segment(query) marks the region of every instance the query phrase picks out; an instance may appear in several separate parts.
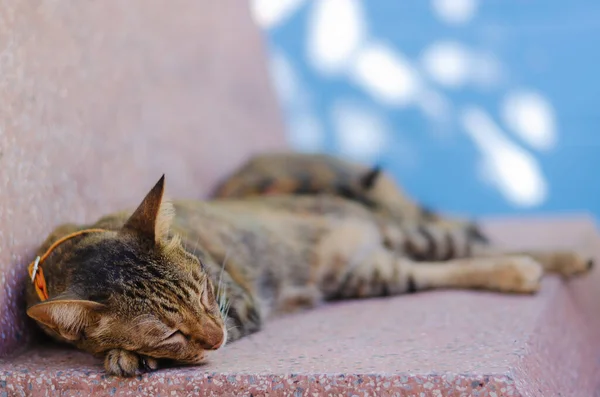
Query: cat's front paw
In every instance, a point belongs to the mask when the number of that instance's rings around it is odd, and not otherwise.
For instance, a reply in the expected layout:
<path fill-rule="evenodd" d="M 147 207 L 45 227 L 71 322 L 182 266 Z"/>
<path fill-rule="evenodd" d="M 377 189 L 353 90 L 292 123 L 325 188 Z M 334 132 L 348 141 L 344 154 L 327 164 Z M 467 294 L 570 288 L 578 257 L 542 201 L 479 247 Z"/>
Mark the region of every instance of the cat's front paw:
<path fill-rule="evenodd" d="M 140 355 L 134 352 L 118 349 L 113 349 L 106 354 L 104 363 L 105 369 L 109 375 L 124 377 L 130 377 L 155 370 L 158 368 L 158 363 L 156 359 L 146 356 Z"/>
<path fill-rule="evenodd" d="M 509 257 L 501 258 L 495 265 L 493 276 L 490 281 L 492 288 L 502 292 L 525 293 L 534 293 L 539 290 L 541 279 L 543 275 L 543 267 L 533 259 L 527 256 L 513 256 Z"/>

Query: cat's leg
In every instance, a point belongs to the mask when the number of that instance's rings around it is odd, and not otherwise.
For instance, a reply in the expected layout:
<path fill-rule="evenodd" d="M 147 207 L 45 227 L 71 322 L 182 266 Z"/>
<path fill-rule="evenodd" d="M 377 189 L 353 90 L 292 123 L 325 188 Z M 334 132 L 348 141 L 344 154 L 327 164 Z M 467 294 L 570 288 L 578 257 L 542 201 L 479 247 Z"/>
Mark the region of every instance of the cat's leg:
<path fill-rule="evenodd" d="M 442 266 L 439 262 L 416 262 L 384 247 L 381 243 L 380 235 L 367 223 L 346 222 L 321 241 L 317 251 L 319 260 L 312 277 L 316 282 L 325 299 L 354 298 L 393 295 L 422 290 L 440 288 L 479 289 L 502 292 L 531 293 L 538 290 L 543 272 L 542 266 L 529 256 L 493 256 L 481 258 L 465 258 L 446 261 Z"/>
<path fill-rule="evenodd" d="M 540 282 L 544 272 L 542 265 L 529 256 L 511 255 L 502 256 L 469 258 L 458 259 L 449 261 L 442 267 L 438 263 L 422 262 L 400 261 L 400 266 L 408 279 L 408 291 L 416 291 L 435 289 L 476 289 L 512 293 L 533 293 L 538 291 L 540 287 Z"/>
<path fill-rule="evenodd" d="M 531 257 L 542 265 L 546 273 L 551 273 L 560 275 L 564 277 L 571 277 L 587 273 L 593 269 L 594 264 L 594 260 L 587 256 L 582 255 L 574 251 L 566 250 L 550 250 L 546 251 L 540 250 L 504 251 L 488 246 L 475 246 L 473 250 L 474 255 L 481 257 L 490 257 L 508 255 L 521 255 Z"/>
<path fill-rule="evenodd" d="M 561 251 L 543 252 L 527 251 L 522 253 L 531 257 L 542 264 L 546 272 L 559 274 L 564 277 L 568 277 L 587 273 L 593 269 L 594 264 L 594 260 L 588 257 L 583 256 L 573 251 Z"/>
<path fill-rule="evenodd" d="M 440 253 L 452 253 L 451 258 L 488 256 L 523 255 L 531 257 L 542 265 L 546 273 L 558 274 L 564 277 L 569 277 L 586 273 L 592 269 L 594 264 L 593 259 L 571 250 L 520 250 L 516 251 L 498 250 L 484 235 L 474 223 L 447 222 L 442 218 L 441 221 L 426 224 L 422 229 L 431 236 L 430 240 L 434 240 L 433 247 L 428 247 L 433 254 L 434 260 L 450 259 L 450 257 L 440 257 Z"/>
<path fill-rule="evenodd" d="M 323 286 L 327 298 L 355 298 L 394 295 L 433 289 L 460 289 L 483 290 L 510 293 L 534 293 L 539 289 L 544 267 L 528 256 L 502 256 L 479 258 L 466 258 L 447 261 L 442 265 L 438 262 L 416 262 L 406 258 L 401 258 L 382 250 L 354 267 L 349 267 L 340 279 L 339 283 Z"/>
<path fill-rule="evenodd" d="M 130 377 L 155 370 L 158 368 L 158 361 L 154 358 L 144 356 L 134 352 L 120 349 L 112 349 L 106 353 L 104 364 L 106 372 L 110 375 L 125 377 Z"/>
<path fill-rule="evenodd" d="M 452 259 L 471 257 L 477 248 L 489 246 L 477 236 L 473 237 L 469 229 L 456 227 L 445 224 L 410 222 L 406 221 L 401 225 L 387 224 L 381 225 L 381 232 L 383 237 L 384 245 L 401 255 L 409 257 L 416 261 L 426 261 L 443 262 Z"/>
<path fill-rule="evenodd" d="M 558 274 L 564 277 L 569 277 L 587 273 L 593 268 L 593 260 L 574 251 L 562 250 L 536 251 L 532 250 L 512 251 L 500 250 L 485 242 L 480 239 L 472 239 L 463 229 L 439 226 L 434 224 L 424 225 L 406 225 L 401 229 L 394 230 L 389 228 L 383 232 L 388 241 L 392 239 L 397 243 L 392 247 L 400 254 L 404 254 L 416 261 L 433 261 L 444 265 L 447 260 L 472 257 L 487 257 L 512 255 L 529 256 L 541 264 L 545 272 Z"/>

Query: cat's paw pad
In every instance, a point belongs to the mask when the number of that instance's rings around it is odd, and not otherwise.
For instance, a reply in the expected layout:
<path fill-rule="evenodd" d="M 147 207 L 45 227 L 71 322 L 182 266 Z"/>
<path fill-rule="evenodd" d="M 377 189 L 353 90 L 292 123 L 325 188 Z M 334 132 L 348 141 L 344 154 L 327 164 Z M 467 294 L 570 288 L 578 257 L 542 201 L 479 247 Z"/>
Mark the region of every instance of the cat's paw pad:
<path fill-rule="evenodd" d="M 544 273 L 542 265 L 530 257 L 524 256 L 516 256 L 503 259 L 497 266 L 494 272 L 494 283 L 497 289 L 503 292 L 526 293 L 534 293 L 538 291 L 540 287 L 543 274 Z"/>
<path fill-rule="evenodd" d="M 105 361 L 105 368 L 108 374 L 111 375 L 123 377 L 130 377 L 155 370 L 158 368 L 158 363 L 156 359 L 147 356 L 143 356 L 136 353 L 125 350 L 117 349 L 113 349 L 106 354 Z"/>

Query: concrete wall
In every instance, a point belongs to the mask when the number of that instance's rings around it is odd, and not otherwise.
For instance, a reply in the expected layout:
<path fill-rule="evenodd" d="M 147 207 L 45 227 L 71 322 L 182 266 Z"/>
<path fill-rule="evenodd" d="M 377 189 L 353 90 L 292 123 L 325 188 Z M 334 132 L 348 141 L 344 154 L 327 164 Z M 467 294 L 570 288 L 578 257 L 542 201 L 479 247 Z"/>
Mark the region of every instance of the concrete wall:
<path fill-rule="evenodd" d="M 284 146 L 281 121 L 266 69 L 262 37 L 251 21 L 247 3 L 230 0 L 206 2 L 143 0 L 85 2 L 61 0 L 16 1 L 0 0 L 0 206 L 0 347 L 0 356 L 9 354 L 28 341 L 21 293 L 32 251 L 56 224 L 66 221 L 92 221 L 103 213 L 136 204 L 162 173 L 166 173 L 167 191 L 170 196 L 201 197 L 213 186 L 216 180 L 237 165 L 251 152 Z"/>

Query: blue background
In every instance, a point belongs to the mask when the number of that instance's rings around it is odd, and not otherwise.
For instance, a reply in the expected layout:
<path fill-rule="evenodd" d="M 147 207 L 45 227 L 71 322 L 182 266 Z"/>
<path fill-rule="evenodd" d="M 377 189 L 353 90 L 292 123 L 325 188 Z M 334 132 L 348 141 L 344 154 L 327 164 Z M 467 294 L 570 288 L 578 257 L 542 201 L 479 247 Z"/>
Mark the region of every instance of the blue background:
<path fill-rule="evenodd" d="M 321 2 L 296 0 L 270 23 L 261 18 L 260 1 L 254 3 L 254 16 L 267 37 L 271 72 L 283 109 L 290 143 L 300 151 L 324 151 L 369 163 L 380 163 L 397 178 L 411 195 L 441 210 L 474 215 L 547 213 L 588 211 L 600 217 L 599 135 L 600 119 L 600 2 L 596 0 L 545 1 L 505 0 L 458 0 L 459 5 L 472 7 L 467 17 L 454 21 L 436 11 L 436 3 L 457 6 L 453 1 L 334 0 L 336 7 L 354 7 L 350 24 L 360 22 L 364 28 L 360 42 L 337 71 L 329 72 L 311 57 L 310 45 Z M 431 116 L 417 106 L 391 104 L 354 81 L 349 71 L 356 62 L 356 55 L 378 44 L 410 63 L 418 75 L 446 103 L 446 113 Z M 514 199 L 482 165 L 491 154 L 482 149 L 467 131 L 460 115 L 475 107 L 497 126 L 496 133 L 510 150 L 528 158 L 546 187 L 545 193 L 532 199 Z M 532 144 L 507 123 L 502 110 L 508 96 L 532 92 L 549 110 L 556 143 L 545 145 Z M 457 44 L 470 55 L 463 60 L 462 82 L 454 85 L 443 84 L 431 77 L 424 66 L 423 55 L 439 42 Z M 366 115 L 375 141 L 383 139 L 383 144 L 369 146 L 361 153 L 360 143 L 348 146 L 343 142 L 352 132 L 339 126 L 334 113 L 340 108 L 351 114 Z M 527 182 L 514 177 L 528 171 L 513 167 L 507 182 L 527 191 Z M 474 83 L 464 82 L 482 68 L 474 59 L 484 59 L 490 71 Z M 349 24 L 343 17 L 331 22 L 331 12 L 327 21 L 341 33 Z"/>

